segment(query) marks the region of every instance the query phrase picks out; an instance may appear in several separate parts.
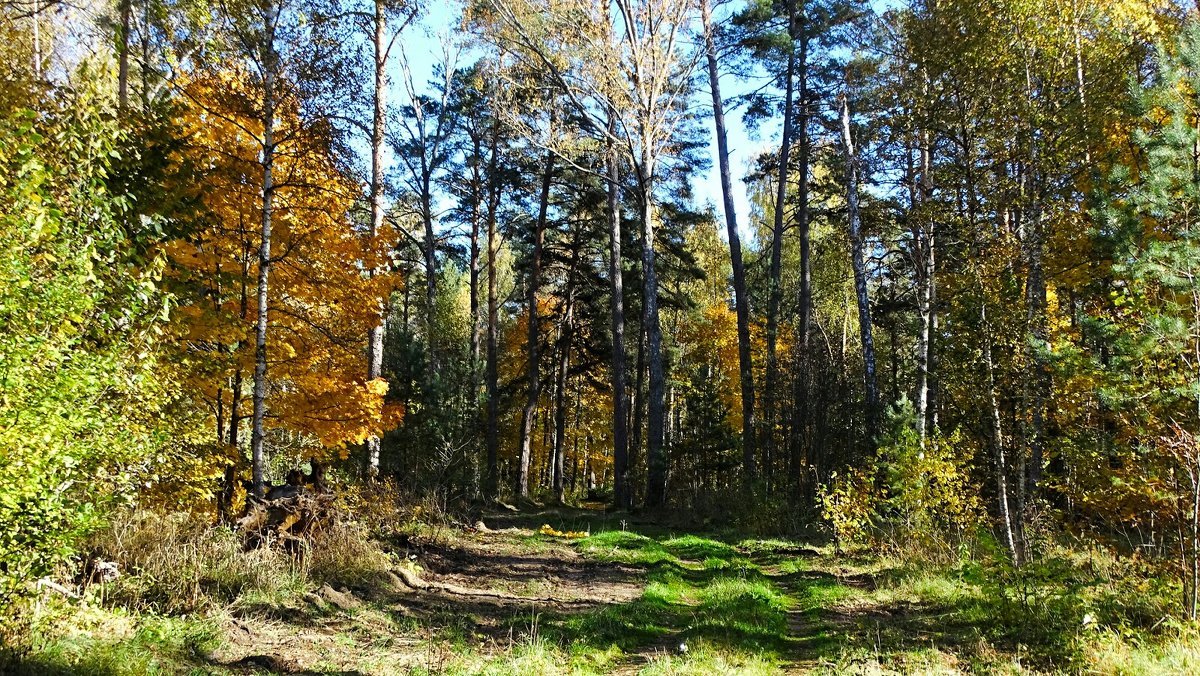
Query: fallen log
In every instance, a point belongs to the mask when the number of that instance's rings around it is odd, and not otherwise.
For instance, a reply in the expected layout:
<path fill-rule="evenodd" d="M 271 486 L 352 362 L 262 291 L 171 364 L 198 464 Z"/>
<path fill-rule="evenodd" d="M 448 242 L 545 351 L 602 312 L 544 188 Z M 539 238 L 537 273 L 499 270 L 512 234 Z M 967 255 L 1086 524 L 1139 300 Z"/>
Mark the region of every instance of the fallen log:
<path fill-rule="evenodd" d="M 281 544 L 294 554 L 302 555 L 313 532 L 331 519 L 331 494 L 314 492 L 302 487 L 288 486 L 290 490 L 277 493 L 273 499 L 256 499 L 252 497 L 247 500 L 245 513 L 236 523 L 237 529 L 242 532 L 248 548 L 254 548 L 269 544 Z"/>

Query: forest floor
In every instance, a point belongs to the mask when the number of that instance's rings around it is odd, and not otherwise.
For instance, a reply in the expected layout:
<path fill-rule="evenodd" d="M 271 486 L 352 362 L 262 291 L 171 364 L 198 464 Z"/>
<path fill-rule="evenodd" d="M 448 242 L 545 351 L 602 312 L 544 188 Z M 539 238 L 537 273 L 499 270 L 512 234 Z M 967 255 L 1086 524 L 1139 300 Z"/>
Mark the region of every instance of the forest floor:
<path fill-rule="evenodd" d="M 1189 647 L 1144 656 L 1118 644 L 1092 641 L 1082 669 L 1077 642 L 1029 627 L 1005 626 L 970 570 L 948 571 L 875 558 L 849 558 L 795 541 L 745 539 L 725 533 L 685 534 L 660 525 L 623 521 L 597 510 L 564 509 L 485 515 L 482 530 L 430 532 L 390 542 L 397 568 L 372 583 L 350 587 L 321 586 L 288 595 L 261 598 L 197 617 L 125 615 L 98 607 L 78 615 L 75 632 L 60 638 L 26 667 L 29 673 L 72 674 L 448 674 L 1005 673 L 1088 672 L 1163 673 L 1196 666 L 1197 652 Z M 588 536 L 564 537 L 565 530 Z"/>

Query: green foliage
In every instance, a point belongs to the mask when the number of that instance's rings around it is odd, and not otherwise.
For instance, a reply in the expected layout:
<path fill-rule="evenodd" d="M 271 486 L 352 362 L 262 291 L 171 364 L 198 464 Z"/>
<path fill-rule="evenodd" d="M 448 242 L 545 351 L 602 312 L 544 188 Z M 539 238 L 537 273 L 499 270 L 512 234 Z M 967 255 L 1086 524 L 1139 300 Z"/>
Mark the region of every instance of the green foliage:
<path fill-rule="evenodd" d="M 912 423 L 913 411 L 907 399 L 903 398 L 892 407 L 888 417 L 891 429 L 878 451 L 884 497 L 878 511 L 883 517 L 884 529 L 891 531 L 892 543 L 915 543 L 945 553 L 952 553 L 955 546 L 985 524 L 986 515 L 978 488 L 971 480 L 968 469 L 974 455 L 959 429 L 948 435 L 934 434 L 923 445 Z"/>
<path fill-rule="evenodd" d="M 913 410 L 905 397 L 890 408 L 887 418 L 887 431 L 878 446 L 876 459 L 868 465 L 873 469 L 852 468 L 840 477 L 835 474 L 831 483 L 822 486 L 819 492 L 823 517 L 830 523 L 838 547 L 865 544 L 874 539 L 876 544 L 905 549 L 915 555 L 938 555 L 953 558 L 958 547 L 974 536 L 985 523 L 986 515 L 979 491 L 970 478 L 970 464 L 973 454 L 964 435 L 958 429 L 949 435 L 933 434 L 922 444 L 913 424 Z"/>
<path fill-rule="evenodd" d="M 32 582 L 68 560 L 81 534 L 96 524 L 99 505 L 129 496 L 132 485 L 154 470 L 166 423 L 157 414 L 175 398 L 155 374 L 154 347 L 169 300 L 157 290 L 158 263 L 138 256 L 156 232 L 156 220 L 136 216 L 128 195 L 113 187 L 113 165 L 137 146 L 101 99 L 87 90 L 59 90 L 48 111 L 13 111 L 0 118 L 0 199 L 6 206 L 0 216 L 0 413 L 0 554 L 0 608 L 11 613 Z"/>
<path fill-rule="evenodd" d="M 818 499 L 822 508 L 822 516 L 832 527 L 835 544 L 839 551 L 848 546 L 860 545 L 867 541 L 875 509 L 876 499 L 873 486 L 874 480 L 871 474 L 861 469 L 854 468 L 839 476 L 835 471 L 831 476 L 831 483 L 820 485 Z"/>

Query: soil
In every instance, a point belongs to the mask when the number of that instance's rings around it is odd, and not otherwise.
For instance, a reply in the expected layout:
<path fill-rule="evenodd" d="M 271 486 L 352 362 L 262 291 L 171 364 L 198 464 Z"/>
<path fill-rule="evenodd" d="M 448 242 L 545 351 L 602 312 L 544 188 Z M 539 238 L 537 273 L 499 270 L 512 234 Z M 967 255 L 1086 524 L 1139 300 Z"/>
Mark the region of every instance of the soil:
<path fill-rule="evenodd" d="M 562 615 L 639 598 L 645 586 L 644 572 L 634 567 L 588 561 L 567 544 L 533 539 L 537 532 L 527 528 L 512 527 L 458 535 L 452 543 L 404 543 L 409 565 L 385 577 L 377 587 L 358 589 L 324 587 L 304 597 L 305 606 L 241 610 L 226 623 L 223 645 L 210 659 L 224 667 L 248 673 L 270 672 L 288 674 L 325 673 L 357 674 L 367 654 L 381 665 L 382 673 L 393 673 L 420 666 L 435 671 L 449 656 L 438 634 L 449 627 L 480 652 L 501 651 L 512 641 L 512 626 L 535 621 L 539 614 L 549 612 Z"/>

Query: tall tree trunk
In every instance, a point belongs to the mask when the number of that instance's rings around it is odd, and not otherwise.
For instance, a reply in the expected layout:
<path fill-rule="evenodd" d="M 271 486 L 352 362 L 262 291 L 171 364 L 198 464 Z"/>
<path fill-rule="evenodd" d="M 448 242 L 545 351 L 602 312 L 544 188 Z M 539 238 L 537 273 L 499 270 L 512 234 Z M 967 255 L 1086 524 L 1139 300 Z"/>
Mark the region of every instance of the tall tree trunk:
<path fill-rule="evenodd" d="M 630 483 L 626 379 L 625 324 L 623 297 L 623 275 L 621 249 L 621 231 L 619 159 L 612 139 L 616 132 L 616 116 L 610 110 L 606 148 L 608 177 L 606 211 L 609 233 L 609 278 L 611 290 L 611 323 L 612 343 L 611 372 L 613 396 L 613 428 L 614 504 L 619 509 L 630 509 L 632 505 L 632 493 Z"/>
<path fill-rule="evenodd" d="M 496 260 L 497 250 L 497 226 L 500 195 L 500 185 L 498 177 L 499 121 L 493 121 L 491 154 L 489 160 L 489 184 L 487 240 L 488 311 L 486 337 L 486 370 L 487 416 L 486 429 L 487 473 L 486 487 L 488 498 L 499 499 L 499 470 L 498 463 L 499 427 L 498 356 L 497 343 L 498 321 L 498 296 Z"/>
<path fill-rule="evenodd" d="M 936 255 L 933 217 L 927 208 L 932 195 L 932 172 L 931 145 L 928 131 L 923 129 L 920 148 L 920 170 L 919 189 L 915 192 L 923 209 L 919 209 L 919 220 L 915 231 L 918 257 L 917 268 L 919 325 L 917 347 L 916 424 L 921 448 L 925 445 L 929 430 L 930 390 L 934 330 L 936 321 L 934 304 L 935 292 Z"/>
<path fill-rule="evenodd" d="M 646 368 L 646 344 L 644 323 L 639 322 L 638 327 L 637 354 L 635 365 L 634 386 L 630 402 L 629 422 L 631 435 L 630 440 L 628 461 L 632 471 L 636 471 L 641 461 L 641 450 L 643 446 L 643 435 L 645 427 L 646 398 L 645 394 Z"/>
<path fill-rule="evenodd" d="M 646 503 L 652 507 L 664 506 L 666 499 L 666 490 L 670 463 L 664 445 L 664 412 L 665 380 L 662 353 L 662 335 L 659 310 L 654 231 L 654 205 L 653 186 L 655 171 L 655 159 L 648 145 L 643 145 L 638 169 L 641 192 L 643 288 L 644 304 L 643 323 L 646 331 L 649 380 L 647 410 L 647 457 L 648 469 Z M 652 138 L 647 130 L 643 130 L 642 139 Z"/>
<path fill-rule="evenodd" d="M 387 20 L 384 0 L 374 0 L 374 33 L 373 40 L 374 62 L 374 86 L 371 152 L 371 176 L 370 195 L 371 223 L 369 232 L 371 239 L 375 238 L 383 226 L 384 217 L 383 194 L 384 172 L 383 151 L 386 129 L 387 81 L 386 69 L 387 59 Z M 367 380 L 371 381 L 380 378 L 382 373 L 384 320 L 386 313 L 387 298 L 378 307 L 381 321 L 368 330 L 367 343 Z M 373 434 L 367 440 L 367 472 L 370 477 L 379 474 L 381 442 L 378 436 Z M 367 272 L 372 276 L 379 274 L 378 270 L 373 269 Z"/>
<path fill-rule="evenodd" d="M 764 416 L 763 425 L 764 453 L 771 456 L 775 443 L 776 409 L 776 390 L 778 377 L 777 342 L 781 296 L 781 256 L 785 217 L 789 164 L 793 127 L 793 105 L 796 58 L 795 48 L 796 16 L 794 0 L 788 0 L 788 14 L 789 51 L 785 77 L 785 99 L 777 181 L 777 190 L 771 240 L 766 337 L 766 376 L 764 388 Z"/>
<path fill-rule="evenodd" d="M 808 178 L 810 157 L 808 69 L 807 61 L 809 44 L 808 28 L 802 17 L 800 25 L 799 88 L 799 118 L 797 126 L 799 154 L 797 184 L 798 192 L 797 217 L 800 245 L 800 269 L 799 353 L 795 362 L 798 366 L 794 390 L 791 459 L 791 482 L 793 490 L 798 491 L 802 482 L 804 452 L 807 445 L 808 403 L 808 386 L 810 362 L 810 343 L 812 316 L 812 273 Z"/>
<path fill-rule="evenodd" d="M 472 133 L 472 179 L 470 200 L 471 220 L 469 266 L 470 358 L 471 378 L 470 387 L 472 406 L 472 412 L 478 396 L 478 367 L 481 348 L 479 283 L 481 270 L 481 261 L 480 232 L 481 228 L 480 211 L 482 184 L 481 170 L 479 164 L 481 157 L 481 139 Z"/>
<path fill-rule="evenodd" d="M 529 497 L 529 468 L 531 456 L 531 442 L 534 414 L 541 391 L 540 372 L 540 337 L 538 311 L 538 294 L 541 284 L 541 270 L 544 242 L 553 172 L 553 155 L 548 152 L 546 156 L 539 200 L 539 210 L 534 232 L 532 258 L 527 297 L 528 329 L 527 333 L 528 383 L 527 399 L 522 414 L 519 448 L 519 464 L 516 490 L 519 497 Z M 551 126 L 555 123 L 552 113 Z"/>
<path fill-rule="evenodd" d="M 264 465 L 265 405 L 267 382 L 267 350 L 269 297 L 268 282 L 271 259 L 271 238 L 274 194 L 273 165 L 276 151 L 274 138 L 275 116 L 275 84 L 277 61 L 274 45 L 274 34 L 278 10 L 272 6 L 267 9 L 265 19 L 267 35 L 264 58 L 264 87 L 262 163 L 262 201 L 260 243 L 258 254 L 257 311 L 251 448 L 252 452 L 252 479 L 254 496 L 261 499 L 265 493 Z"/>
<path fill-rule="evenodd" d="M 864 258 L 864 244 L 861 229 L 858 199 L 858 164 L 851 129 L 851 114 L 847 93 L 840 96 L 842 137 L 846 173 L 846 186 L 847 218 L 852 250 L 851 259 L 853 269 L 864 365 L 865 405 L 867 444 L 873 447 L 878 431 L 879 397 L 867 280 Z"/>
<path fill-rule="evenodd" d="M 561 504 L 564 500 L 565 486 L 564 470 L 565 466 L 566 410 L 566 390 L 569 378 L 570 356 L 573 337 L 575 278 L 579 257 L 580 244 L 579 240 L 580 232 L 577 227 L 573 236 L 571 260 L 566 282 L 564 315 L 559 340 L 555 411 L 555 420 L 553 488 L 557 502 Z"/>
<path fill-rule="evenodd" d="M 426 277 L 426 341 L 429 354 L 430 376 L 438 372 L 439 355 L 436 339 L 436 296 L 438 272 L 436 250 L 437 245 L 432 212 L 432 171 L 428 168 L 424 150 L 422 150 L 422 193 L 420 197 L 424 232 L 424 258 Z"/>
<path fill-rule="evenodd" d="M 568 372 L 570 365 L 571 318 L 567 316 L 558 351 L 558 366 L 556 390 L 552 485 L 556 501 L 561 505 L 565 497 L 565 450 L 566 422 L 566 388 L 568 384 Z"/>
<path fill-rule="evenodd" d="M 723 102 L 720 91 L 717 53 L 708 0 L 703 0 L 701 6 L 710 84 L 713 104 L 713 116 L 717 141 L 724 210 L 730 249 L 738 338 L 739 374 L 742 398 L 742 423 L 743 469 L 747 485 L 756 478 L 755 403 L 749 322 L 749 306 L 741 246 L 734 203 Z"/>

